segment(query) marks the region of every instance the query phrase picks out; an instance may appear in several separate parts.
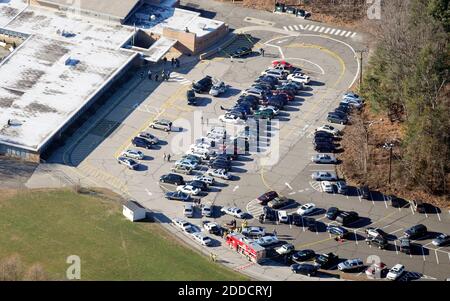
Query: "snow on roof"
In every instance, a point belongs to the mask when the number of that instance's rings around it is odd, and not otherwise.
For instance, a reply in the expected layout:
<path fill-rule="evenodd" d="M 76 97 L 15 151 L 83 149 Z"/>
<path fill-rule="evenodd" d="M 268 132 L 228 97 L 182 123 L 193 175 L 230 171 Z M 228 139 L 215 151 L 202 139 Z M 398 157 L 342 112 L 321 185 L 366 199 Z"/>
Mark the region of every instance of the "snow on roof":
<path fill-rule="evenodd" d="M 139 8 L 136 13 L 129 18 L 126 24 L 132 26 L 136 25 L 138 27 L 162 35 L 163 29 L 165 26 L 173 29 L 184 31 L 186 27 L 192 32 L 201 37 L 215 30 L 224 24 L 223 22 L 211 19 L 200 17 L 200 13 L 182 9 L 145 4 Z"/>
<path fill-rule="evenodd" d="M 62 14 L 52 14 L 46 10 L 40 10 L 33 7 L 27 9 L 7 26 L 8 30 L 23 31 L 32 35 L 13 52 L 11 56 L 0 64 L 0 142 L 36 151 L 73 117 L 108 80 L 136 55 L 120 49 L 121 44 L 132 34 L 132 30 L 96 22 L 70 18 Z M 65 37 L 55 31 L 62 28 L 73 30 L 75 36 Z M 68 59 L 72 60 L 73 65 L 67 65 Z M 14 120 L 13 125 L 8 125 L 8 120 Z M 4 5 L 0 1 L 0 8 Z"/>
<path fill-rule="evenodd" d="M 26 7 L 26 4 L 21 0 L 0 0 L 0 27 L 4 27 L 5 26 Z"/>

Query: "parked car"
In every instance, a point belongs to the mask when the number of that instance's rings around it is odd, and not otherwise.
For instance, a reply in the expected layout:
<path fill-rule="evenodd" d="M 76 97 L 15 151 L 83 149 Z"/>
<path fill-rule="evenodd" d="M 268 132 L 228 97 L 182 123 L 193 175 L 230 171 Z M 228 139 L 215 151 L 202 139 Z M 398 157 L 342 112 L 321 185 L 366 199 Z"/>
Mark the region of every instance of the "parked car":
<path fill-rule="evenodd" d="M 239 58 L 249 54 L 252 53 L 252 49 L 248 47 L 240 47 L 233 52 L 231 56 L 234 58 Z"/>
<path fill-rule="evenodd" d="M 335 220 L 339 214 L 340 212 L 340 210 L 336 207 L 329 207 L 325 215 L 329 220 Z"/>
<path fill-rule="evenodd" d="M 379 228 L 369 227 L 365 229 L 365 233 L 369 236 L 371 237 L 375 237 L 380 236 L 385 238 L 389 235 L 381 229 Z"/>
<path fill-rule="evenodd" d="M 411 247 L 411 243 L 410 239 L 404 238 L 400 238 L 399 241 L 399 246 L 400 252 L 407 254 L 411 254 L 412 249 Z"/>
<path fill-rule="evenodd" d="M 327 117 L 327 121 L 331 123 L 341 124 L 344 125 L 348 123 L 348 118 L 346 117 L 342 117 L 338 115 L 333 113 L 329 113 Z"/>
<path fill-rule="evenodd" d="M 311 158 L 312 162 L 317 163 L 332 164 L 336 164 L 337 162 L 337 160 L 335 156 L 327 154 L 316 154 Z"/>
<path fill-rule="evenodd" d="M 288 199 L 289 198 L 277 196 L 272 200 L 267 203 L 268 206 L 273 209 L 278 209 L 283 208 L 287 206 L 292 203 L 292 200 Z"/>
<path fill-rule="evenodd" d="M 348 187 L 345 181 L 337 181 L 335 184 L 337 192 L 337 193 L 345 195 L 348 193 Z"/>
<path fill-rule="evenodd" d="M 177 191 L 180 191 L 186 194 L 190 195 L 194 195 L 194 196 L 199 194 L 201 190 L 198 188 L 191 185 L 185 184 L 187 185 L 181 185 L 177 187 Z"/>
<path fill-rule="evenodd" d="M 240 209 L 235 207 L 222 207 L 221 209 L 221 213 L 222 212 L 229 215 L 239 218 L 244 218 L 246 214 Z"/>
<path fill-rule="evenodd" d="M 173 224 L 177 227 L 187 232 L 193 228 L 192 226 L 193 225 L 188 222 L 182 219 L 178 218 L 174 218 L 172 221 Z"/>
<path fill-rule="evenodd" d="M 173 164 L 176 166 L 182 166 L 193 170 L 197 168 L 199 164 L 197 162 L 189 160 L 190 159 L 182 159 L 177 161 Z"/>
<path fill-rule="evenodd" d="M 411 200 L 410 203 L 414 211 L 418 213 L 426 213 L 426 204 L 421 200 Z"/>
<path fill-rule="evenodd" d="M 387 279 L 392 280 L 396 280 L 400 278 L 403 274 L 405 271 L 405 267 L 401 264 L 396 264 L 395 266 L 390 269 L 386 277 Z"/>
<path fill-rule="evenodd" d="M 275 244 L 277 244 L 279 241 L 277 237 L 276 236 L 275 236 L 270 235 L 264 236 L 254 241 L 261 246 L 265 247 L 268 246 Z"/>
<path fill-rule="evenodd" d="M 238 116 L 237 116 L 234 114 L 228 114 L 229 113 L 219 116 L 218 120 L 224 123 L 236 124 L 240 124 L 244 122 L 244 120 Z"/>
<path fill-rule="evenodd" d="M 208 186 L 205 182 L 196 180 L 191 180 L 193 181 L 189 181 L 185 184 L 191 186 L 197 189 L 200 189 L 200 191 L 208 191 Z"/>
<path fill-rule="evenodd" d="M 350 259 L 345 261 L 338 264 L 338 268 L 339 270 L 344 272 L 358 270 L 362 269 L 364 266 L 364 261 L 363 263 L 362 259 L 356 258 L 354 259 Z"/>
<path fill-rule="evenodd" d="M 329 233 L 336 236 L 341 237 L 343 238 L 347 236 L 349 232 L 348 231 L 348 230 L 342 227 L 333 225 L 328 225 L 326 229 L 328 233 Z"/>
<path fill-rule="evenodd" d="M 314 172 L 311 177 L 312 177 L 313 180 L 322 181 L 334 181 L 338 180 L 338 178 L 336 174 L 331 172 L 321 171 L 316 171 L 318 172 Z"/>
<path fill-rule="evenodd" d="M 442 246 L 447 246 L 450 242 L 450 236 L 446 234 L 442 233 L 441 232 L 436 238 L 432 240 L 432 244 L 435 246 L 441 247 Z"/>
<path fill-rule="evenodd" d="M 168 120 L 164 119 L 159 119 L 161 120 L 155 120 L 150 124 L 150 128 L 163 130 L 166 132 L 171 131 L 172 127 L 172 122 Z"/>
<path fill-rule="evenodd" d="M 205 77 L 198 81 L 193 83 L 192 87 L 193 89 L 196 93 L 208 93 L 210 90 L 212 85 L 213 85 L 211 76 L 205 76 Z"/>
<path fill-rule="evenodd" d="M 206 173 L 206 175 L 223 179 L 228 180 L 232 177 L 231 176 L 226 170 L 222 169 L 208 169 Z"/>
<path fill-rule="evenodd" d="M 395 208 L 399 208 L 403 206 L 403 202 L 402 199 L 398 198 L 399 197 L 392 195 L 390 195 L 386 197 L 386 199 L 390 204 L 391 206 Z"/>
<path fill-rule="evenodd" d="M 203 226 L 206 231 L 208 231 L 208 233 L 217 235 L 221 236 L 222 232 L 222 227 L 217 223 L 208 221 L 204 221 L 206 222 L 203 222 Z"/>
<path fill-rule="evenodd" d="M 220 95 L 226 92 L 227 91 L 227 87 L 223 81 L 219 81 L 215 83 L 214 84 L 211 88 L 209 92 L 209 94 L 215 97 Z"/>
<path fill-rule="evenodd" d="M 204 182 L 205 183 L 209 185 L 213 185 L 215 183 L 215 179 L 212 177 L 204 175 L 196 175 L 198 176 L 194 176 L 193 180 L 198 181 Z"/>
<path fill-rule="evenodd" d="M 332 267 L 338 263 L 339 257 L 333 253 L 329 252 L 331 253 L 322 254 L 316 257 L 315 262 L 323 269 L 328 269 Z"/>
<path fill-rule="evenodd" d="M 361 185 L 358 189 L 361 197 L 363 199 L 370 200 L 371 196 L 370 190 L 368 186 L 366 185 L 362 186 Z"/>
<path fill-rule="evenodd" d="M 298 264 L 299 263 L 291 265 L 291 269 L 293 272 L 293 273 L 305 275 L 309 277 L 314 276 L 315 276 L 320 267 L 319 265 L 315 264 L 310 264 L 304 263 Z"/>
<path fill-rule="evenodd" d="M 117 159 L 119 164 L 126 166 L 127 168 L 131 170 L 135 170 L 139 167 L 139 163 L 136 161 L 130 158 L 124 157 L 120 157 Z"/>
<path fill-rule="evenodd" d="M 202 207 L 202 216 L 205 217 L 213 217 L 214 215 L 214 205 L 210 204 L 204 204 Z"/>
<path fill-rule="evenodd" d="M 316 254 L 315 254 L 314 250 L 309 249 L 305 249 L 294 253 L 291 258 L 294 262 L 302 262 L 310 260 L 314 258 L 315 258 Z"/>
<path fill-rule="evenodd" d="M 320 182 L 322 191 L 328 193 L 334 193 L 334 186 L 331 182 L 327 181 L 322 181 Z"/>
<path fill-rule="evenodd" d="M 336 152 L 336 148 L 335 145 L 328 143 L 319 143 L 314 145 L 314 150 L 320 153 L 331 153 Z"/>
<path fill-rule="evenodd" d="M 300 73 L 296 73 L 294 74 L 290 74 L 287 78 L 289 81 L 303 83 L 301 84 L 306 84 L 310 83 L 311 78 L 308 76 L 304 74 Z"/>
<path fill-rule="evenodd" d="M 281 255 L 285 255 L 289 254 L 295 250 L 295 249 L 294 245 L 287 243 L 289 244 L 285 244 L 280 247 L 275 249 L 276 253 L 280 254 Z"/>
<path fill-rule="evenodd" d="M 147 148 L 145 149 L 150 149 L 152 148 L 152 144 L 147 140 L 143 138 L 139 137 L 134 137 L 132 140 L 132 142 L 133 146 L 138 147 Z"/>
<path fill-rule="evenodd" d="M 165 183 L 173 184 L 176 185 L 176 186 L 185 184 L 183 177 L 180 175 L 169 173 L 170 174 L 162 175 L 160 178 L 160 182 Z"/>
<path fill-rule="evenodd" d="M 330 125 L 324 125 L 320 127 L 319 127 L 315 130 L 316 134 L 318 132 L 326 132 L 336 137 L 336 136 L 340 136 L 341 132 L 341 131 L 334 127 Z"/>
<path fill-rule="evenodd" d="M 131 158 L 132 159 L 139 160 L 143 160 L 145 156 L 143 152 L 142 152 L 138 150 L 128 149 L 124 151 L 123 151 L 121 155 L 121 157 Z"/>
<path fill-rule="evenodd" d="M 212 239 L 199 232 L 197 232 L 192 235 L 195 241 L 201 244 L 202 245 L 206 246 L 210 246 L 212 243 Z"/>
<path fill-rule="evenodd" d="M 428 232 L 427 228 L 426 226 L 422 224 L 418 224 L 418 225 L 413 226 L 404 231 L 404 237 L 411 239 L 420 238 L 425 236 Z"/>
<path fill-rule="evenodd" d="M 308 203 L 301 206 L 297 209 L 297 214 L 301 215 L 302 216 L 307 215 L 311 213 L 316 210 L 316 205 L 313 203 Z"/>
<path fill-rule="evenodd" d="M 186 174 L 188 175 L 192 173 L 192 168 L 187 167 L 182 165 L 176 165 L 170 170 L 173 172 L 177 173 Z"/>
<path fill-rule="evenodd" d="M 157 144 L 159 141 L 159 139 L 155 136 L 152 134 L 148 132 L 142 131 L 144 132 L 140 132 L 138 136 L 139 137 L 143 138 L 150 142 L 152 144 Z"/>
<path fill-rule="evenodd" d="M 273 118 L 274 116 L 273 110 L 267 109 L 261 109 L 255 112 L 254 112 L 253 116 L 254 118 L 263 119 L 269 119 L 269 120 Z"/>
<path fill-rule="evenodd" d="M 242 229 L 241 233 L 246 236 L 251 237 L 261 237 L 265 235 L 266 233 L 264 228 L 255 226 L 251 226 L 253 227 L 247 227 Z"/>
<path fill-rule="evenodd" d="M 268 191 L 257 198 L 257 202 L 262 205 L 265 205 L 272 200 L 277 197 L 278 197 L 278 193 L 275 191 Z"/>
<path fill-rule="evenodd" d="M 366 243 L 369 245 L 372 245 L 379 248 L 380 249 L 385 249 L 388 245 L 388 240 L 381 236 L 370 236 L 366 239 Z"/>
<path fill-rule="evenodd" d="M 185 204 L 183 209 L 183 213 L 185 217 L 192 218 L 194 215 L 194 210 L 195 208 L 192 203 L 187 203 L 189 204 Z"/>
<path fill-rule="evenodd" d="M 359 216 L 357 212 L 352 211 L 350 212 L 342 212 L 337 216 L 336 221 L 337 222 L 344 226 L 346 226 L 355 222 L 358 220 L 359 220 Z"/>
<path fill-rule="evenodd" d="M 381 262 L 377 263 L 375 263 L 370 266 L 369 267 L 365 272 L 365 273 L 367 276 L 372 278 L 378 274 L 376 273 L 380 273 L 378 275 L 381 277 L 385 272 L 387 268 L 387 266 L 385 263 Z"/>
<path fill-rule="evenodd" d="M 197 98 L 194 90 L 193 89 L 189 89 L 188 91 L 187 89 L 186 96 L 188 105 L 196 105 L 197 103 Z"/>
<path fill-rule="evenodd" d="M 175 192 L 170 191 L 165 193 L 165 197 L 170 200 L 187 201 L 191 200 L 190 199 L 190 196 L 187 194 L 180 191 L 173 191 Z"/>

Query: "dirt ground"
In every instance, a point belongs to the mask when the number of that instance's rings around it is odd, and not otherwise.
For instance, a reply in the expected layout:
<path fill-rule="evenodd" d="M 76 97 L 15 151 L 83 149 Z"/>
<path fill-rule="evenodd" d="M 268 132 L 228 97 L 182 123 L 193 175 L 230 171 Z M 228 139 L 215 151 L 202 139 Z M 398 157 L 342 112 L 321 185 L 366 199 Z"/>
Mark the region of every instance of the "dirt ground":
<path fill-rule="evenodd" d="M 38 165 L 37 163 L 26 162 L 3 157 L 0 157 L 0 189 L 20 189 L 24 188 L 26 183 L 33 173 Z"/>

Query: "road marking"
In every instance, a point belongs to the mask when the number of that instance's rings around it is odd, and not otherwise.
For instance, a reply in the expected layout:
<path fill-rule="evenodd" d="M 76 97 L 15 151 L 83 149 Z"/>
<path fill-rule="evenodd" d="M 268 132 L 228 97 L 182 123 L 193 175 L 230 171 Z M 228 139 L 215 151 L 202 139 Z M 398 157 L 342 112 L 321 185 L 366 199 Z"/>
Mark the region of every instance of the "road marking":
<path fill-rule="evenodd" d="M 424 252 L 424 250 L 423 246 L 421 247 L 423 259 L 425 261 L 426 260 Z"/>
<path fill-rule="evenodd" d="M 357 188 L 358 197 L 361 204 L 362 200 L 360 193 L 360 190 L 358 189 Z"/>
<path fill-rule="evenodd" d="M 322 33 L 326 28 L 325 27 L 321 27 L 320 31 L 318 32 Z"/>
<path fill-rule="evenodd" d="M 395 250 L 397 255 L 399 254 L 396 242 L 394 239 Z"/>
<path fill-rule="evenodd" d="M 402 230 L 404 229 L 402 228 L 399 229 L 394 231 L 393 231 L 389 233 L 387 233 L 391 235 Z"/>
<path fill-rule="evenodd" d="M 332 29 L 330 33 L 331 34 L 333 34 L 336 30 L 337 29 Z"/>
<path fill-rule="evenodd" d="M 341 32 L 340 36 L 344 36 L 345 35 L 347 31 L 342 31 L 342 34 Z"/>
<path fill-rule="evenodd" d="M 313 30 L 316 32 L 320 29 L 320 26 L 315 26 L 317 27 Z"/>
<path fill-rule="evenodd" d="M 293 190 L 292 186 L 288 183 L 286 181 L 285 185 L 291 190 Z"/>
<path fill-rule="evenodd" d="M 283 29 L 287 31 L 288 29 L 288 27 L 287 26 L 283 26 Z"/>
<path fill-rule="evenodd" d="M 410 204 L 410 208 L 411 210 L 413 215 L 415 215 L 415 213 L 413 208 Z"/>
<path fill-rule="evenodd" d="M 383 193 L 383 199 L 385 204 L 386 210 L 388 207 L 385 195 Z"/>
<path fill-rule="evenodd" d="M 233 192 L 234 192 L 239 189 L 239 185 L 238 185 L 233 188 Z"/>
<path fill-rule="evenodd" d="M 351 37 L 352 38 L 356 36 L 356 32 L 352 34 Z"/>
<path fill-rule="evenodd" d="M 325 32 L 323 33 L 327 34 L 331 29 L 332 28 L 327 28 Z"/>
<path fill-rule="evenodd" d="M 289 194 L 289 195 L 293 195 L 297 193 L 295 191 L 290 193 Z"/>
<path fill-rule="evenodd" d="M 341 31 L 342 30 L 337 30 L 335 33 L 335 35 L 338 35 Z"/>
<path fill-rule="evenodd" d="M 298 25 L 293 25 L 293 27 L 295 30 L 299 30 L 300 29 L 296 26 Z"/>
<path fill-rule="evenodd" d="M 345 37 L 349 37 L 352 33 L 350 30 L 345 36 Z"/>
<path fill-rule="evenodd" d="M 375 205 L 375 203 L 372 196 L 372 193 L 369 191 L 370 198 L 373 204 L 374 207 Z"/>
<path fill-rule="evenodd" d="M 435 210 L 437 214 L 439 221 L 441 221 L 441 219 L 438 208 L 436 207 L 435 206 Z"/>
<path fill-rule="evenodd" d="M 154 195 L 146 188 L 145 190 L 148 195 L 150 196 Z"/>
<path fill-rule="evenodd" d="M 358 245 L 358 240 L 356 230 L 355 228 L 354 233 L 356 245 Z"/>
<path fill-rule="evenodd" d="M 435 253 L 437 264 L 439 264 L 439 258 L 438 260 L 437 250 L 435 250 Z"/>

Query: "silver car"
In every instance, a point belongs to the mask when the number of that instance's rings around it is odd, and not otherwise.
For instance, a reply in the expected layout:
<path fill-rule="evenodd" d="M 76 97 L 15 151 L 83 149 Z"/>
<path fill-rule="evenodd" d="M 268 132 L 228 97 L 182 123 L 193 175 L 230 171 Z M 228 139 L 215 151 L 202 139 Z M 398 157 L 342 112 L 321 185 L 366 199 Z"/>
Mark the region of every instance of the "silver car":
<path fill-rule="evenodd" d="M 218 81 L 220 82 L 215 83 L 211 88 L 209 92 L 210 95 L 214 96 L 218 96 L 221 94 L 225 93 L 227 89 L 227 87 L 223 81 Z"/>
<path fill-rule="evenodd" d="M 151 143 L 152 144 L 157 144 L 159 141 L 159 139 L 150 133 L 148 132 L 140 132 L 138 136 L 145 139 Z"/>
<path fill-rule="evenodd" d="M 151 128 L 158 129 L 166 131 L 166 132 L 171 131 L 172 127 L 172 122 L 168 120 L 164 119 L 159 119 L 161 120 L 155 120 L 151 123 L 149 127 Z"/>

